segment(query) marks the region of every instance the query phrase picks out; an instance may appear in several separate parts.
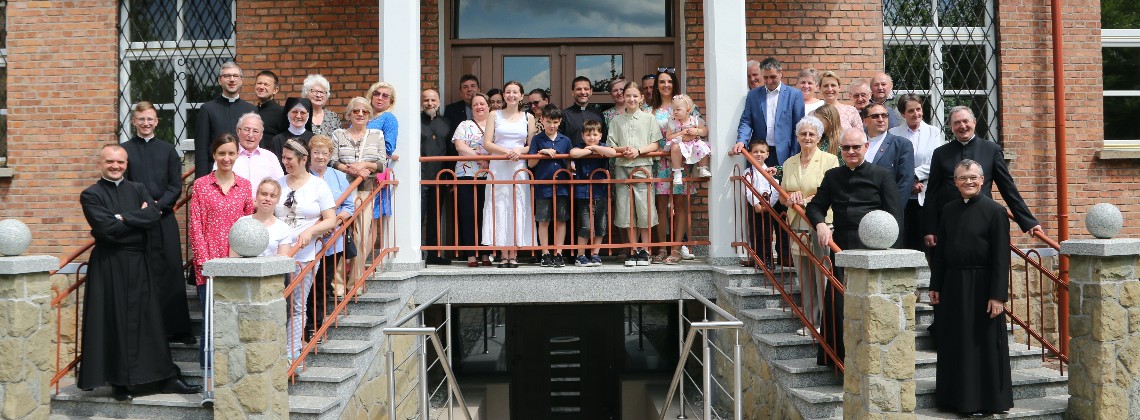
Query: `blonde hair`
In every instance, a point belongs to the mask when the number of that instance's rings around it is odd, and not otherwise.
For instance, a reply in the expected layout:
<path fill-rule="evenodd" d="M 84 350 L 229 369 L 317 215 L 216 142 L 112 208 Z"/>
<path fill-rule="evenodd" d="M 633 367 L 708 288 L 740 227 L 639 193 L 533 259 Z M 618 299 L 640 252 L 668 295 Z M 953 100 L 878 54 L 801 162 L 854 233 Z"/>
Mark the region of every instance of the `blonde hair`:
<path fill-rule="evenodd" d="M 828 142 L 827 152 L 838 155 L 838 150 L 839 140 L 842 135 L 841 120 L 837 108 L 829 104 L 824 104 L 815 110 L 812 114 L 824 124 L 824 132 L 819 133 L 821 138 L 826 137 Z"/>
<path fill-rule="evenodd" d="M 312 153 L 312 151 L 320 147 L 325 148 L 330 154 L 333 150 L 333 143 L 330 137 L 325 135 L 319 134 L 313 136 L 309 141 L 309 152 Z"/>
<path fill-rule="evenodd" d="M 686 106 L 690 114 L 695 107 L 695 102 L 688 95 L 684 94 L 680 94 L 672 96 L 671 103 L 680 103 Z"/>
<path fill-rule="evenodd" d="M 351 120 L 351 114 L 354 106 L 360 106 L 364 108 L 368 113 L 368 119 L 372 118 L 374 112 L 371 105 L 370 101 L 364 97 L 359 96 L 351 99 L 346 107 L 344 112 L 345 118 Z"/>
<path fill-rule="evenodd" d="M 267 184 L 272 186 L 276 191 L 279 199 L 282 189 L 280 184 L 277 180 L 267 177 L 262 179 L 259 183 L 257 188 L 254 192 L 260 191 L 261 187 Z"/>
<path fill-rule="evenodd" d="M 390 102 L 389 109 L 395 106 L 397 100 L 397 96 L 395 88 L 390 84 L 386 82 L 380 81 L 371 86 L 367 92 L 365 96 L 369 101 L 369 108 L 371 108 L 371 98 L 373 94 L 377 91 L 381 89 L 387 89 L 390 93 Z M 374 109 L 372 114 L 377 114 Z"/>

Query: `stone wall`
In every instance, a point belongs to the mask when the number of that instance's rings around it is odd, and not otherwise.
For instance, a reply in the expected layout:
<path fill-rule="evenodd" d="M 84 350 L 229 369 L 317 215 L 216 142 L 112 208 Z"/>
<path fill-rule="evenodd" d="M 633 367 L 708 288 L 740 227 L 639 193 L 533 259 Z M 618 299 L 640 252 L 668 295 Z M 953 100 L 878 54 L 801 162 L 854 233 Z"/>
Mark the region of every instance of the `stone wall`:
<path fill-rule="evenodd" d="M 761 351 L 752 337 L 744 330 L 741 334 L 742 383 L 742 403 L 743 419 L 780 419 L 799 420 L 803 418 L 788 395 L 786 390 L 782 388 L 774 374 L 772 363 Z M 733 372 L 730 365 L 720 359 L 715 366 L 717 378 L 723 384 L 731 384 Z M 723 291 L 718 290 L 717 304 L 728 313 L 737 316 L 737 311 Z M 718 346 L 730 352 L 734 344 L 732 334 L 721 334 L 716 337 Z"/>
<path fill-rule="evenodd" d="M 394 360 L 398 363 L 411 355 L 416 349 L 417 336 L 393 336 L 383 339 L 377 347 L 375 356 L 362 377 L 357 389 L 345 405 L 341 418 L 360 419 L 386 418 L 388 414 L 388 378 L 387 353 L 389 346 L 389 339 L 394 356 Z M 396 373 L 397 400 L 413 386 L 419 371 L 419 357 L 411 357 Z M 418 411 L 418 398 L 412 394 L 398 409 L 396 418 L 413 418 Z M 395 317 L 400 317 L 414 309 L 414 303 L 409 303 Z"/>
<path fill-rule="evenodd" d="M 48 419 L 50 412 L 50 380 L 55 371 L 52 363 L 51 338 L 53 331 L 54 312 L 50 307 L 50 298 L 47 272 L 40 272 L 0 275 L 0 355 L 0 402 L 2 406 L 0 418 L 9 419 Z M 56 263 L 55 258 L 49 258 Z"/>

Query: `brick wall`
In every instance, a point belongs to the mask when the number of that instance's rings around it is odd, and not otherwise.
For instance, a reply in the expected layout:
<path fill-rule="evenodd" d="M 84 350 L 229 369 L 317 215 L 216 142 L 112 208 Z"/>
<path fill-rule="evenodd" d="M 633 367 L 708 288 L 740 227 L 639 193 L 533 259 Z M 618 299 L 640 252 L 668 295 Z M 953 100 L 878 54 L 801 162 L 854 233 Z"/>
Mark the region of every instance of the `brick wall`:
<path fill-rule="evenodd" d="M 7 2 L 8 91 L 8 165 L 17 172 L 13 179 L 0 179 L 0 219 L 16 218 L 31 226 L 34 238 L 29 254 L 61 255 L 91 236 L 78 204 L 79 193 L 96 180 L 95 153 L 101 144 L 116 142 L 117 100 L 117 3 L 109 0 L 77 0 L 44 2 Z"/>
<path fill-rule="evenodd" d="M 1057 234 L 1054 117 L 1054 95 L 1050 3 L 1021 0 L 1004 0 L 999 3 L 1001 67 L 1001 105 L 1004 112 L 1001 132 L 1007 149 L 1016 154 L 1010 170 L 1030 207 L 1052 237 Z M 1091 205 L 1101 202 L 1115 203 L 1126 215 L 1140 212 L 1140 197 L 1127 187 L 1140 179 L 1140 168 L 1133 160 L 1097 160 L 1096 154 L 1103 142 L 1103 109 L 1100 34 L 1100 2 L 1096 0 L 1065 1 L 1062 5 L 1066 91 L 1067 158 L 1069 182 L 1070 237 L 1090 237 L 1084 227 L 1084 214 Z M 1126 222 L 1123 235 L 1140 236 L 1140 226 Z"/>
<path fill-rule="evenodd" d="M 276 98 L 283 103 L 286 97 L 299 96 L 304 78 L 309 74 L 320 73 L 329 80 L 333 94 L 329 102 L 330 109 L 343 114 L 344 107 L 352 97 L 364 95 L 371 84 L 378 81 L 379 52 L 378 39 L 378 3 L 346 0 L 307 1 L 297 0 L 264 0 L 256 1 L 238 0 L 236 15 L 237 61 L 244 71 L 243 99 L 255 101 L 253 89 L 257 72 L 268 69 L 277 73 L 280 79 L 280 92 Z M 407 89 L 397 88 L 403 101 L 407 99 Z"/>

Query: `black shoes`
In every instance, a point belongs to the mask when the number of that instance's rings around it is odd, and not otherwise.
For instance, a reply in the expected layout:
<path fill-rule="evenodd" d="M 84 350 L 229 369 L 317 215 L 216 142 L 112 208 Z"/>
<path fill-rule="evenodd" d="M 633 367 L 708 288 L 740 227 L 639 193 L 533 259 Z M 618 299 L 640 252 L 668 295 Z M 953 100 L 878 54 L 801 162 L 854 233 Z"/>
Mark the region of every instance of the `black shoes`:
<path fill-rule="evenodd" d="M 564 267 L 566 262 L 566 258 L 560 253 L 552 256 L 552 266 L 558 268 Z"/>
<path fill-rule="evenodd" d="M 112 385 L 112 398 L 118 401 L 128 401 L 133 399 L 133 396 L 127 386 Z"/>
<path fill-rule="evenodd" d="M 176 394 L 189 394 L 200 393 L 202 390 L 202 386 L 198 385 L 191 385 L 186 383 L 181 377 L 175 376 L 175 377 L 168 379 L 162 386 L 159 391 L 160 393 L 169 394 L 173 393 Z"/>
<path fill-rule="evenodd" d="M 435 255 L 431 255 L 426 258 L 426 264 L 433 265 L 450 265 L 452 261 L 448 258 Z"/>
<path fill-rule="evenodd" d="M 544 253 L 541 257 L 540 262 L 540 266 L 543 267 L 550 267 L 554 265 L 553 257 L 548 253 Z"/>
<path fill-rule="evenodd" d="M 187 345 L 193 345 L 197 344 L 197 340 L 194 335 L 186 334 L 187 335 L 173 336 L 168 336 L 168 342 L 173 343 L 179 343 Z"/>

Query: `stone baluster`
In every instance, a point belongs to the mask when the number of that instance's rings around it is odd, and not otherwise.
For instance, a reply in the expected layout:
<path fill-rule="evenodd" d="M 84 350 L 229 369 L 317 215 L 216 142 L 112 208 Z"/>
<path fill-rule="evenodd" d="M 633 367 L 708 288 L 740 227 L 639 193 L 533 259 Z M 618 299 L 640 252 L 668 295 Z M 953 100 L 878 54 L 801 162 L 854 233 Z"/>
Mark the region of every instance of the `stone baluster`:
<path fill-rule="evenodd" d="M 928 266 L 924 254 L 918 251 L 887 249 L 897 238 L 898 225 L 889 213 L 877 211 L 869 214 L 861 221 L 859 233 L 864 244 L 872 249 L 846 250 L 836 254 L 835 266 L 845 269 L 846 289 L 844 300 L 844 344 L 846 351 L 844 362 L 844 419 L 880 418 L 913 419 L 916 406 L 915 361 L 916 268 Z"/>
<path fill-rule="evenodd" d="M 48 419 L 50 414 L 50 380 L 54 373 L 52 335 L 54 331 L 55 314 L 51 307 L 51 297 L 49 273 L 59 267 L 59 259 L 51 256 L 19 256 L 27 249 L 31 239 L 30 231 L 26 225 L 14 219 L 0 221 L 0 356 L 0 419 Z"/>
<path fill-rule="evenodd" d="M 1137 277 L 1137 264 L 1140 253 L 1140 239 L 1111 239 L 1122 227 L 1123 219 L 1118 209 L 1109 204 L 1097 204 L 1086 213 L 1086 224 L 1095 239 L 1068 240 L 1061 243 L 1061 253 L 1070 257 L 1069 308 L 1070 348 L 1069 393 L 1068 414 L 1074 419 L 1113 419 L 1134 418 L 1140 411 L 1140 282 Z"/>

